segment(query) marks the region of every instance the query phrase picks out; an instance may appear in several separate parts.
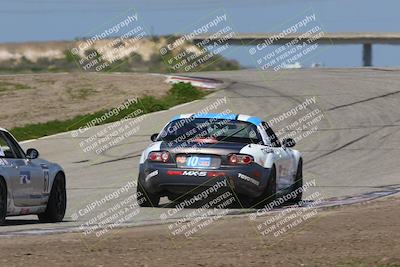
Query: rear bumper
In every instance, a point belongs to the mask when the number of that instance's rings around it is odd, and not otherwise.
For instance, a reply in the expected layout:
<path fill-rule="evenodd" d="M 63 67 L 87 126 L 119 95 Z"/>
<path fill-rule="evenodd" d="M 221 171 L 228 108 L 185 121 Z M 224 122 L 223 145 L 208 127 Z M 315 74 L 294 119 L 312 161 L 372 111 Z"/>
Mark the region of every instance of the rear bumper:
<path fill-rule="evenodd" d="M 261 195 L 268 183 L 268 179 L 270 170 L 263 167 L 255 163 L 245 166 L 222 166 L 218 169 L 193 169 L 179 168 L 174 164 L 163 164 L 146 161 L 139 167 L 139 182 L 148 192 L 162 196 L 177 195 L 194 195 L 200 193 L 208 188 L 217 186 L 218 190 L 218 194 L 228 191 L 233 191 L 237 194 L 244 195 L 250 197 L 257 197 Z"/>

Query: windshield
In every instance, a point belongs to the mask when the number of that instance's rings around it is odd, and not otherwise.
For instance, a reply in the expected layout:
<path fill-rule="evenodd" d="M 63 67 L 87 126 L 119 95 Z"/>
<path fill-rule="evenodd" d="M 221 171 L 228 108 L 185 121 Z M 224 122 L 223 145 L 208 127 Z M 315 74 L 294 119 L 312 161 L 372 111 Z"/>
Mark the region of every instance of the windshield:
<path fill-rule="evenodd" d="M 247 122 L 233 120 L 215 119 L 196 119 L 190 118 L 188 119 L 181 119 L 170 122 L 163 130 L 159 136 L 159 140 L 168 141 L 194 141 L 204 139 L 212 139 L 217 141 L 247 143 L 260 143 L 262 139 L 255 125 Z"/>

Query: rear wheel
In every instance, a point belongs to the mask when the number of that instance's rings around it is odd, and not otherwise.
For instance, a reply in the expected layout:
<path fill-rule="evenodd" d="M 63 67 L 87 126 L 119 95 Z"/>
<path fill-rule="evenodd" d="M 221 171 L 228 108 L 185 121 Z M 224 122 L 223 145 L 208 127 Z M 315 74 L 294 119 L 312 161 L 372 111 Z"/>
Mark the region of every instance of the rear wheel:
<path fill-rule="evenodd" d="M 236 204 L 239 204 L 239 208 L 251 208 L 253 205 L 255 201 L 253 200 L 255 199 L 244 195 L 238 195 L 239 203 Z"/>
<path fill-rule="evenodd" d="M 0 225 L 3 225 L 5 222 L 7 211 L 7 187 L 5 182 L 1 177 L 0 179 Z"/>
<path fill-rule="evenodd" d="M 137 200 L 140 207 L 158 207 L 160 200 L 160 196 L 158 195 L 147 192 L 144 188 L 140 183 L 138 183 L 137 188 Z"/>
<path fill-rule="evenodd" d="M 262 195 L 256 199 L 256 206 L 257 208 L 261 208 L 265 205 L 269 203 L 270 203 L 276 199 L 276 171 L 275 166 L 274 164 L 270 171 L 270 173 L 268 179 L 268 183 Z"/>
<path fill-rule="evenodd" d="M 66 194 L 65 179 L 63 173 L 58 173 L 55 178 L 51 191 L 47 205 L 47 207 L 44 213 L 38 214 L 39 222 L 47 222 L 51 223 L 60 222 L 63 220 L 65 214 L 67 201 Z"/>

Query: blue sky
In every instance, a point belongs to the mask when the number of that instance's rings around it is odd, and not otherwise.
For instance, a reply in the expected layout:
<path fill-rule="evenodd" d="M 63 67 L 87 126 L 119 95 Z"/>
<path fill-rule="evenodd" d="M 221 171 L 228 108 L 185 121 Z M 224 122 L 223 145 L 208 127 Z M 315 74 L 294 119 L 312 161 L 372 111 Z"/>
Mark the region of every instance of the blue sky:
<path fill-rule="evenodd" d="M 400 1 L 396 0 L 379 1 L 375 0 L 250 0 L 243 1 L 233 0 L 216 1 L 212 0 L 147 0 L 139 1 L 117 0 L 17 0 L 8 1 L 0 0 L 0 42 L 13 42 L 59 40 L 68 40 L 88 35 L 94 29 L 99 29 L 104 23 L 122 15 L 128 10 L 134 8 L 138 13 L 143 24 L 152 32 L 156 34 L 163 34 L 180 33 L 195 21 L 217 10 L 223 9 L 228 15 L 234 26 L 235 32 L 263 32 L 276 31 L 280 25 L 307 10 L 312 10 L 317 16 L 325 32 L 373 31 L 395 32 L 400 30 L 400 17 L 397 13 L 400 9 Z M 329 66 L 357 66 L 361 64 L 361 46 L 336 46 L 326 49 L 314 60 Z M 400 59 L 400 46 L 374 46 L 374 65 L 384 66 L 399 65 Z M 253 65 L 246 48 L 239 48 L 228 55 L 239 60 L 245 65 Z"/>

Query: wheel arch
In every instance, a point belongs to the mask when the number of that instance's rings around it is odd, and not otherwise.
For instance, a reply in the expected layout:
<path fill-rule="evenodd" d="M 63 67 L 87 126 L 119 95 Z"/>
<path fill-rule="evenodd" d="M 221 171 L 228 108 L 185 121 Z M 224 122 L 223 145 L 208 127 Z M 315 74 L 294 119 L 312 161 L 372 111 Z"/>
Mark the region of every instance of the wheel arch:
<path fill-rule="evenodd" d="M 66 184 L 66 176 L 64 171 L 62 170 L 60 170 L 57 172 L 56 173 L 53 180 L 53 185 L 54 183 L 54 181 L 58 175 L 61 175 L 62 178 L 61 178 L 65 186 Z"/>
<path fill-rule="evenodd" d="M 12 194 L 12 189 L 9 184 L 8 181 L 8 179 L 2 174 L 0 174 L 0 181 L 1 179 L 4 183 L 6 187 L 7 202 L 8 204 L 9 198 L 11 195 L 9 194 Z"/>
<path fill-rule="evenodd" d="M 61 175 L 64 186 L 66 186 L 66 176 L 64 171 L 62 170 L 57 170 L 59 171 L 55 172 L 54 177 L 52 177 L 51 184 L 49 192 L 51 192 L 52 189 L 56 178 L 57 178 L 58 175 Z"/>
<path fill-rule="evenodd" d="M 7 181 L 4 176 L 0 174 L 0 181 L 3 181 L 5 185 L 5 192 L 6 196 L 5 198 L 6 204 L 5 202 L 6 208 L 6 213 L 8 213 L 9 205 L 10 202 L 9 197 L 9 187 L 7 183 Z M 12 204 L 12 201 L 11 202 Z"/>
<path fill-rule="evenodd" d="M 294 169 L 295 168 L 297 170 L 298 165 L 300 161 L 303 162 L 303 158 L 301 153 L 297 150 L 293 150 L 295 149 L 292 150 L 295 161 Z"/>
<path fill-rule="evenodd" d="M 6 186 L 7 192 L 8 190 L 8 185 L 7 180 L 1 173 L 0 175 L 0 180 L 4 181 L 4 182 Z"/>

